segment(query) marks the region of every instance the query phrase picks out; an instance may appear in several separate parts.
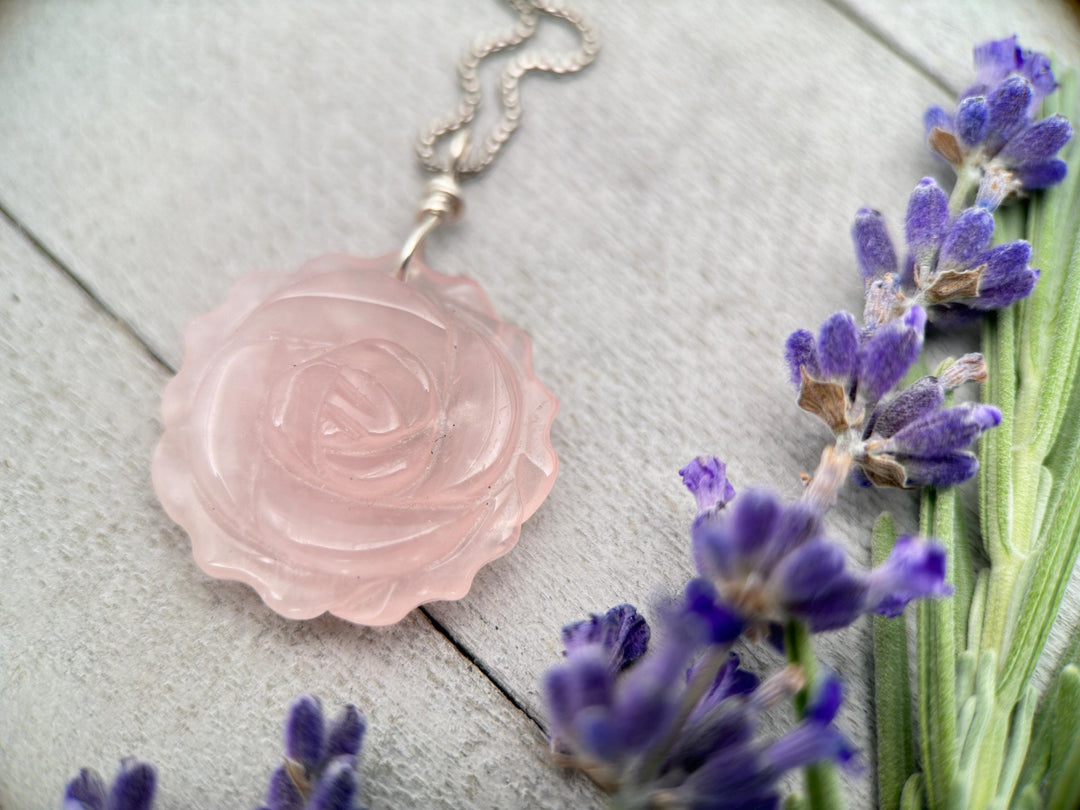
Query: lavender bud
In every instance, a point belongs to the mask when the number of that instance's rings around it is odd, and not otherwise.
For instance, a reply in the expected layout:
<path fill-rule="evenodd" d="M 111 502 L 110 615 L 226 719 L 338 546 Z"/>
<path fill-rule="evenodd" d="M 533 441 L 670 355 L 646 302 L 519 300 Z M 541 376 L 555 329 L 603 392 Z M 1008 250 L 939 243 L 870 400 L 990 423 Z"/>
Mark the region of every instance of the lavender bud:
<path fill-rule="evenodd" d="M 311 798 L 307 806 L 307 810 L 352 810 L 352 801 L 358 787 L 351 757 L 340 757 L 331 761 L 320 777 L 315 787 Z"/>
<path fill-rule="evenodd" d="M 1014 167 L 1013 172 L 1023 188 L 1032 190 L 1044 188 L 1061 182 L 1067 174 L 1067 164 L 1063 160 L 1055 159 L 1043 162 L 1028 164 Z"/>
<path fill-rule="evenodd" d="M 993 135 L 1001 142 L 1005 142 L 1027 123 L 1029 106 L 1032 99 L 1032 88 L 1027 80 L 1019 76 L 1011 76 L 989 94 L 987 100 L 989 111 L 989 127 Z"/>
<path fill-rule="evenodd" d="M 726 477 L 726 465 L 714 456 L 702 456 L 693 460 L 679 471 L 684 484 L 694 496 L 697 502 L 699 515 L 723 507 L 735 497 L 735 489 Z"/>
<path fill-rule="evenodd" d="M 1019 165 L 1039 163 L 1049 160 L 1068 142 L 1073 133 L 1070 123 L 1064 116 L 1057 114 L 1033 124 L 1008 142 L 999 153 L 998 158 L 1007 165 Z"/>
<path fill-rule="evenodd" d="M 575 736 L 584 750 L 590 755 L 601 761 L 613 761 L 621 753 L 623 740 L 612 721 L 612 713 L 607 707 L 597 706 L 590 706 L 581 710 L 574 719 Z"/>
<path fill-rule="evenodd" d="M 284 737 L 286 756 L 302 765 L 310 771 L 315 770 L 323 757 L 325 738 L 325 727 L 321 705 L 317 698 L 309 695 L 302 695 L 293 702 L 290 708 L 286 723 Z"/>
<path fill-rule="evenodd" d="M 933 486 L 940 488 L 951 486 L 970 480 L 978 471 L 978 460 L 972 453 L 964 451 L 954 451 L 935 458 L 905 458 L 903 465 L 903 470 L 906 477 L 900 486 L 910 487 Z"/>
<path fill-rule="evenodd" d="M 797 389 L 801 385 L 803 368 L 811 376 L 820 379 L 822 375 L 818 358 L 816 341 L 812 333 L 805 329 L 801 329 L 789 334 L 785 347 L 785 358 L 789 368 L 791 382 Z"/>
<path fill-rule="evenodd" d="M 874 210 L 864 208 L 858 210 L 852 229 L 856 258 L 863 276 L 867 280 L 897 271 L 897 258 L 882 215 Z"/>
<path fill-rule="evenodd" d="M 867 587 L 863 580 L 848 569 L 844 551 L 831 542 L 819 538 L 810 541 L 785 557 L 777 566 L 773 580 L 785 615 L 795 616 L 807 623 L 813 632 L 822 632 L 847 626 L 865 611 Z"/>
<path fill-rule="evenodd" d="M 906 425 L 926 415 L 944 404 L 946 388 L 932 375 L 920 379 L 878 407 L 872 416 L 865 436 L 869 437 L 870 433 L 884 437 L 890 437 Z"/>
<path fill-rule="evenodd" d="M 947 228 L 949 219 L 948 204 L 948 197 L 932 178 L 924 178 L 912 193 L 909 199 L 905 223 L 905 233 L 907 244 L 919 264 L 930 262 L 938 250 Z"/>
<path fill-rule="evenodd" d="M 982 310 L 990 310 L 1003 308 L 1030 294 L 1039 278 L 1039 271 L 1028 266 L 1032 250 L 1030 245 L 1022 240 L 993 247 L 981 256 L 980 260 L 985 266 L 981 279 L 978 297 L 969 303 L 975 308 Z"/>
<path fill-rule="evenodd" d="M 152 807 L 156 788 L 156 770 L 151 764 L 128 758 L 121 761 L 121 766 L 109 793 L 106 810 L 148 810 Z"/>
<path fill-rule="evenodd" d="M 936 543 L 930 543 L 913 536 L 903 536 L 898 538 L 892 551 L 884 563 L 871 571 L 868 580 L 868 601 L 875 612 L 890 617 L 899 615 L 907 604 L 914 599 L 950 595 L 953 589 L 945 582 L 946 556 L 944 548 Z"/>
<path fill-rule="evenodd" d="M 366 726 L 366 719 L 363 713 L 351 704 L 346 704 L 328 731 L 325 758 L 329 759 L 345 755 L 354 757 L 359 755 L 361 749 Z"/>
<path fill-rule="evenodd" d="M 967 446 L 986 430 L 999 424 L 1001 420 L 1001 411 L 994 406 L 966 403 L 952 408 L 937 410 L 906 426 L 883 444 L 882 451 L 898 455 L 930 457 L 935 457 Z"/>
<path fill-rule="evenodd" d="M 266 807 L 270 810 L 304 810 L 304 799 L 297 785 L 290 774 L 287 766 L 281 766 L 272 773 L 266 799 Z"/>
<path fill-rule="evenodd" d="M 83 768 L 78 775 L 66 785 L 64 810 L 105 810 L 107 790 L 107 786 L 101 776 L 95 771 Z"/>
<path fill-rule="evenodd" d="M 827 378 L 848 378 L 857 370 L 859 355 L 859 331 L 852 316 L 846 312 L 837 312 L 828 318 L 822 326 L 818 342 L 818 354 L 821 374 Z"/>
<path fill-rule="evenodd" d="M 868 403 L 876 403 L 890 390 L 900 382 L 912 364 L 917 360 L 922 347 L 926 316 L 922 307 L 914 306 L 903 318 L 894 320 L 879 328 L 863 347 L 860 366 L 859 381 L 860 392 Z"/>
<path fill-rule="evenodd" d="M 986 99 L 982 96 L 965 97 L 959 104 L 956 116 L 956 128 L 957 134 L 966 146 L 972 146 L 981 142 L 985 139 L 988 129 L 990 115 L 989 106 Z"/>
<path fill-rule="evenodd" d="M 565 626 L 562 630 L 562 639 L 565 649 L 564 654 L 568 655 L 588 646 L 598 646 L 608 653 L 611 672 L 615 674 L 634 662 L 646 652 L 651 632 L 648 624 L 632 605 L 624 604 L 609 609 L 604 615 L 591 614 L 589 619 Z"/>
<path fill-rule="evenodd" d="M 971 266 L 981 252 L 985 250 L 991 241 L 994 231 L 994 217 L 987 211 L 981 208 L 970 208 L 963 211 L 953 223 L 944 239 L 939 258 L 939 265 L 944 269 L 963 269 Z"/>

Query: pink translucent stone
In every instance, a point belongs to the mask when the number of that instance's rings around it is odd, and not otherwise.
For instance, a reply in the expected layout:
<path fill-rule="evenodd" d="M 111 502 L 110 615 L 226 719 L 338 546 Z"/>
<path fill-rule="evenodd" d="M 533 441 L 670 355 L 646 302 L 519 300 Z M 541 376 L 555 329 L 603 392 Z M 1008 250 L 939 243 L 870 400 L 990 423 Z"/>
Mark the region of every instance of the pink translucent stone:
<path fill-rule="evenodd" d="M 223 306 L 188 325 L 184 365 L 163 393 L 164 432 L 153 461 L 154 487 L 168 514 L 190 533 L 196 562 L 211 576 L 247 581 L 274 610 L 290 618 L 309 618 L 327 611 L 360 624 L 390 624 L 423 602 L 464 597 L 478 568 L 514 547 L 523 521 L 537 509 L 552 487 L 558 464 L 549 437 L 558 402 L 532 371 L 530 341 L 523 332 L 499 320 L 481 288 L 467 279 L 440 275 L 414 261 L 407 284 L 393 277 L 394 256 L 365 260 L 335 254 L 309 262 L 296 275 L 252 274 L 236 282 Z"/>

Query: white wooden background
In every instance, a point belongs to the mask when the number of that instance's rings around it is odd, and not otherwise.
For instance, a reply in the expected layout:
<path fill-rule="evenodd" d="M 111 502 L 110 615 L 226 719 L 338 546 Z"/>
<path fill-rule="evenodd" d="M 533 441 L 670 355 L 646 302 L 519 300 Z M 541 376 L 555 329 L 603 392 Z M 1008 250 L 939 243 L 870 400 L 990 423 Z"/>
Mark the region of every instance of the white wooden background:
<path fill-rule="evenodd" d="M 467 186 L 467 220 L 433 239 L 427 255 L 434 268 L 479 279 L 503 315 L 533 335 L 537 370 L 563 401 L 553 437 L 563 465 L 553 495 L 525 528 L 519 548 L 482 572 L 465 601 L 430 605 L 391 629 L 371 630 L 328 618 L 296 623 L 280 619 L 243 585 L 207 579 L 192 562 L 186 536 L 161 512 L 149 483 L 149 457 L 160 431 L 159 392 L 182 356 L 182 325 L 216 304 L 235 277 L 255 268 L 289 269 L 324 251 L 381 254 L 401 244 L 423 179 L 409 150 L 417 129 L 453 102 L 455 57 L 471 38 L 510 19 L 494 0 L 144 3 L 120 0 L 0 1 L 0 797 L 4 810 L 56 807 L 64 781 L 85 763 L 111 775 L 119 757 L 134 753 L 160 765 L 160 808 L 255 806 L 278 754 L 283 708 L 301 690 L 364 706 L 372 723 L 361 771 L 372 808 L 591 807 L 602 801 L 585 780 L 560 774 L 546 761 L 537 681 L 558 655 L 561 624 L 627 599 L 647 609 L 692 573 L 684 531 L 693 507 L 675 472 L 692 455 L 714 451 L 729 461 L 736 487 L 756 482 L 793 494 L 824 440 L 811 418 L 797 412 L 779 360 L 785 335 L 861 302 L 848 236 L 851 214 L 864 203 L 884 209 L 897 231 L 907 194 L 921 175 L 941 172 L 921 146 L 921 112 L 967 82 L 972 42 L 1009 33 L 1080 60 L 1078 8 L 1066 2 L 823 0 L 760 3 L 581 0 L 602 29 L 606 47 L 596 67 L 576 79 L 525 81 L 525 125 L 489 174 Z M 823 657 L 849 679 L 845 729 L 864 746 L 870 735 L 867 625 L 821 639 Z M 866 559 L 867 527 L 880 508 L 895 509 L 905 529 L 914 524 L 908 495 L 851 492 L 830 521 L 856 557 Z M 851 780 L 852 807 L 872 805 L 866 777 Z M 549 26 L 548 44 L 570 42 L 561 28 Z"/>

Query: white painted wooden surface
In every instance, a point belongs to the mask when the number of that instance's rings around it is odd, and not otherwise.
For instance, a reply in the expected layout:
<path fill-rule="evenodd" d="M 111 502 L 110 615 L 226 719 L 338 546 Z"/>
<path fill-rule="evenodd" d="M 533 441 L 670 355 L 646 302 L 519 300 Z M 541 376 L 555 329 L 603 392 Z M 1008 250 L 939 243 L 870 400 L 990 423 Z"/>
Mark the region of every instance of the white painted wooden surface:
<path fill-rule="evenodd" d="M 390 630 L 369 630 L 327 618 L 295 624 L 276 617 L 244 586 L 206 579 L 191 562 L 186 538 L 156 506 L 147 463 L 160 428 L 156 401 L 181 352 L 183 323 L 215 305 L 234 278 L 254 268 L 289 269 L 324 251 L 379 254 L 399 246 L 423 180 L 409 149 L 416 130 L 454 101 L 453 64 L 466 41 L 510 19 L 492 0 L 151 4 L 49 1 L 0 3 L 0 206 L 29 232 L 0 221 L 0 571 L 0 808 L 54 807 L 65 780 L 83 763 L 111 773 L 119 756 L 135 753 L 161 766 L 161 808 L 255 805 L 275 760 L 282 709 L 301 690 L 365 706 L 372 727 L 362 770 L 371 807 L 582 807 L 602 804 L 587 782 L 559 774 L 544 758 L 537 680 L 558 655 L 561 624 L 627 599 L 647 609 L 691 574 L 684 529 L 693 509 L 674 472 L 694 453 L 715 452 L 728 460 L 735 485 L 766 484 L 793 494 L 824 439 L 793 403 L 778 358 L 787 332 L 861 303 L 847 232 L 854 209 L 870 203 L 897 221 L 913 183 L 938 169 L 921 147 L 921 111 L 963 83 L 972 39 L 1018 31 L 1030 44 L 1077 52 L 1075 13 L 1067 3 L 891 3 L 862 0 L 757 3 L 585 2 L 605 36 L 598 65 L 574 80 L 525 80 L 525 125 L 489 174 L 467 186 L 468 217 L 429 244 L 432 266 L 479 279 L 503 315 L 533 335 L 536 367 L 563 402 L 554 437 L 563 467 L 554 494 L 526 526 L 518 549 L 482 572 L 465 601 L 433 605 Z M 821 639 L 822 656 L 850 682 L 844 728 L 864 746 L 870 736 L 866 626 Z M 830 525 L 865 560 L 868 523 L 885 507 L 913 526 L 911 500 L 903 493 L 848 493 Z M 872 805 L 868 781 L 854 778 L 852 807 Z M 545 35 L 555 47 L 570 39 L 555 29 Z"/>

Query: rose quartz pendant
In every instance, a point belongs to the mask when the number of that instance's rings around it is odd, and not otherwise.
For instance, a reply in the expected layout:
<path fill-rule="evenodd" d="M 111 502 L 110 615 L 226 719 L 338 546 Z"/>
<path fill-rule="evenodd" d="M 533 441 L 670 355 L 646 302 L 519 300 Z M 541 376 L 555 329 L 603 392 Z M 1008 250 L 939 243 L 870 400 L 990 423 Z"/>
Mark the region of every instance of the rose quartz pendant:
<path fill-rule="evenodd" d="M 478 568 L 514 547 L 523 521 L 535 512 L 553 485 L 558 463 L 549 438 L 558 400 L 533 374 L 529 337 L 498 319 L 483 290 L 471 280 L 437 274 L 413 259 L 408 283 L 395 278 L 397 255 L 367 260 L 332 254 L 307 263 L 296 275 L 252 274 L 236 282 L 223 306 L 188 325 L 184 363 L 162 397 L 165 431 L 153 459 L 153 485 L 167 513 L 190 534 L 196 561 L 210 576 L 245 581 L 278 613 L 297 620 L 329 612 L 358 624 L 392 624 L 421 603 L 464 597 Z"/>

